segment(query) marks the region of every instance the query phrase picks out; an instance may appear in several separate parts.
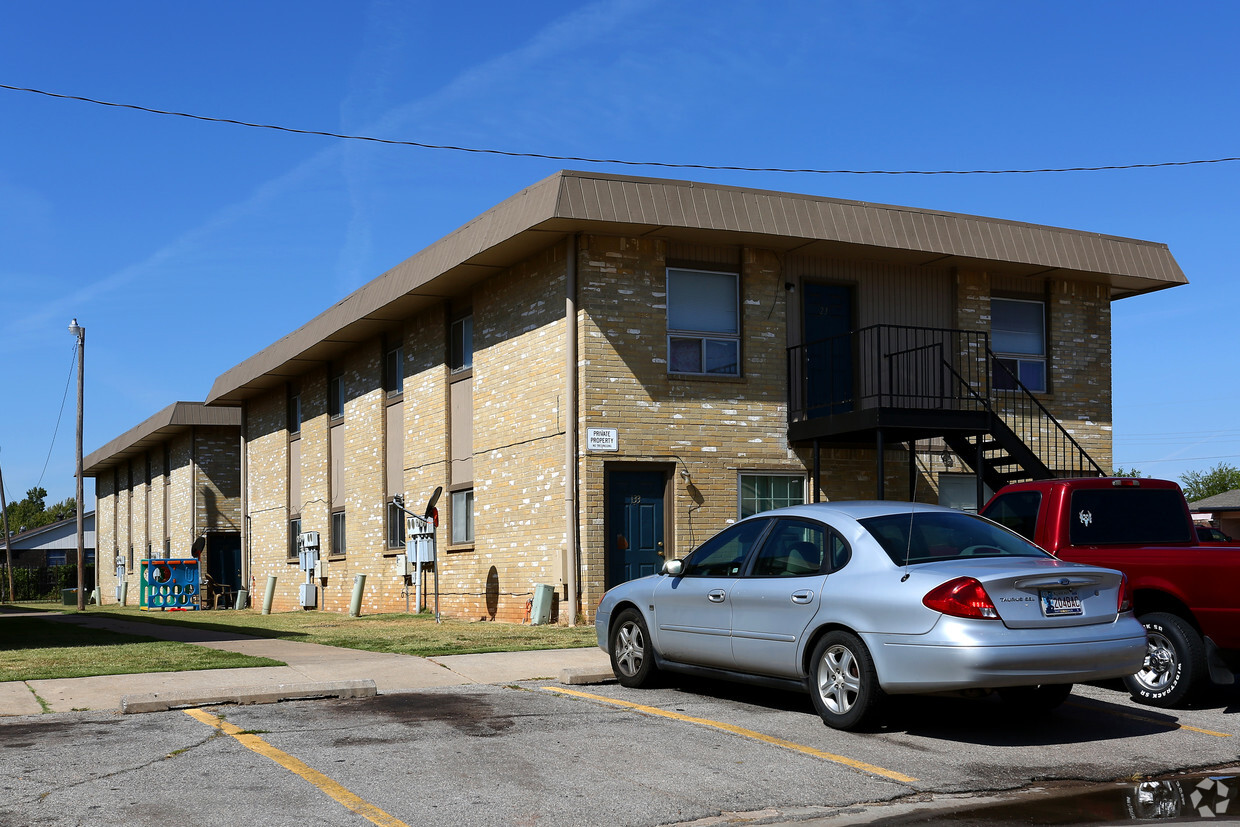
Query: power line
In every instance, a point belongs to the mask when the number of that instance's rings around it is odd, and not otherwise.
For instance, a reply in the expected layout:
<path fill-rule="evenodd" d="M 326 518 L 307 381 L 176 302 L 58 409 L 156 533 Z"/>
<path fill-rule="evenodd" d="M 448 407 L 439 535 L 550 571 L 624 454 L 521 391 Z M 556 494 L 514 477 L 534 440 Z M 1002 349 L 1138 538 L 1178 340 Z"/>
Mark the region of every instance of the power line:
<path fill-rule="evenodd" d="M 995 175 L 1126 170 L 1213 164 L 1240 161 L 1238 157 L 1133 164 L 1020 169 L 924 170 L 840 169 L 790 168 L 719 165 L 599 158 L 448 145 L 347 134 L 266 124 L 159 109 L 133 104 L 113 102 L 31 88 L 0 84 L 0 89 L 37 94 L 53 98 L 78 101 L 103 106 L 129 109 L 153 114 L 291 133 L 437 150 L 561 161 L 684 169 L 830 175 Z"/>

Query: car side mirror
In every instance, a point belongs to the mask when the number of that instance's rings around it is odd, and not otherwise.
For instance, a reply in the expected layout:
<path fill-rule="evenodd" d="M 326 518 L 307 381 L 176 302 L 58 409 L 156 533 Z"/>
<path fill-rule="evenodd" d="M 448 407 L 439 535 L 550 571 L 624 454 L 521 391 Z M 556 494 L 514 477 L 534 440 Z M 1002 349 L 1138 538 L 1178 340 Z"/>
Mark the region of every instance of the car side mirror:
<path fill-rule="evenodd" d="M 660 573 L 675 577 L 681 575 L 683 571 L 683 561 L 678 559 L 672 559 L 664 562 Z"/>

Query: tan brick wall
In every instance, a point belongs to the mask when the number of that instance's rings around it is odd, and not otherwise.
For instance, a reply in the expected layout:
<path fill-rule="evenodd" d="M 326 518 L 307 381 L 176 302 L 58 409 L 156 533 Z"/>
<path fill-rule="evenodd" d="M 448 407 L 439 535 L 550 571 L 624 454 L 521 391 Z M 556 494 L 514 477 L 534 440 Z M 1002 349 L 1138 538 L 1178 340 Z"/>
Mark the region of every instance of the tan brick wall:
<path fill-rule="evenodd" d="M 1111 473 L 1113 460 L 1112 365 L 1111 307 L 1108 288 L 1102 285 L 1056 280 L 1050 283 L 1048 306 L 1051 354 L 1049 374 L 1052 394 L 1050 400 L 1044 402 L 1074 438 L 1106 472 Z"/>
<path fill-rule="evenodd" d="M 287 402 L 286 392 L 282 387 L 250 400 L 246 405 L 243 422 L 248 456 L 247 478 L 249 519 L 248 548 L 243 548 L 243 554 L 249 553 L 253 605 L 260 606 L 270 577 L 276 577 L 273 605 L 280 610 L 293 609 L 297 604 L 298 571 L 295 562 L 290 566 L 287 560 L 288 519 L 289 521 Z M 303 530 L 320 530 L 320 526 L 306 524 L 303 512 Z M 306 439 L 308 422 L 302 421 L 302 440 Z M 303 384 L 303 412 L 307 408 Z"/>

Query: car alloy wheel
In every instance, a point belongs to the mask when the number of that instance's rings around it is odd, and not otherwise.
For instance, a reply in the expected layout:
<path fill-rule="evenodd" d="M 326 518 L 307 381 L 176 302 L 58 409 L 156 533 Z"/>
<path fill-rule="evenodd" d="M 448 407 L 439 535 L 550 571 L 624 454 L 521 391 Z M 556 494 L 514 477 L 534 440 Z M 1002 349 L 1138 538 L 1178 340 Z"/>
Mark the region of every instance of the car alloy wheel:
<path fill-rule="evenodd" d="M 876 718 L 883 695 L 870 654 L 860 639 L 848 632 L 838 630 L 827 633 L 818 641 L 811 659 L 810 681 L 811 697 L 815 707 L 826 724 L 834 728 L 848 730 L 862 728 Z"/>
<path fill-rule="evenodd" d="M 648 685 L 652 682 L 657 671 L 654 661 L 654 656 L 647 627 L 641 613 L 630 607 L 621 612 L 613 625 L 609 639 L 609 653 L 614 674 L 621 685 L 636 688 Z"/>

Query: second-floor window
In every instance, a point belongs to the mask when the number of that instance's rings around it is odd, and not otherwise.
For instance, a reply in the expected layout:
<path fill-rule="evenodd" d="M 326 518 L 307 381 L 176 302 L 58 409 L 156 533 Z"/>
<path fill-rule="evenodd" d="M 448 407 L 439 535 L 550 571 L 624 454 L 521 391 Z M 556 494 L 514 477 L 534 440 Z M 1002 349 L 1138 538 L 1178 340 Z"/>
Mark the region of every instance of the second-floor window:
<path fill-rule="evenodd" d="M 292 434 L 296 434 L 300 432 L 301 428 L 302 417 L 300 395 L 295 393 L 288 396 L 288 431 Z"/>
<path fill-rule="evenodd" d="M 733 273 L 668 268 L 667 276 L 668 370 L 673 373 L 739 376 L 740 315 L 739 310 L 739 276 Z"/>
<path fill-rule="evenodd" d="M 398 396 L 403 393 L 404 367 L 404 352 L 402 346 L 397 346 L 385 352 L 384 379 L 384 390 L 388 397 Z"/>
<path fill-rule="evenodd" d="M 473 347 L 473 331 L 472 316 L 466 316 L 452 322 L 450 333 L 450 369 L 454 372 L 472 367 Z"/>
<path fill-rule="evenodd" d="M 994 370 L 993 385 L 999 389 L 1014 389 L 1013 376 L 1030 391 L 1043 392 L 1047 390 L 1047 376 L 1045 306 L 1043 301 L 991 298 L 991 342 L 998 364 Z"/>
<path fill-rule="evenodd" d="M 329 417 L 333 419 L 344 416 L 344 406 L 345 396 L 344 377 L 342 373 L 329 378 L 328 385 L 328 409 Z"/>

